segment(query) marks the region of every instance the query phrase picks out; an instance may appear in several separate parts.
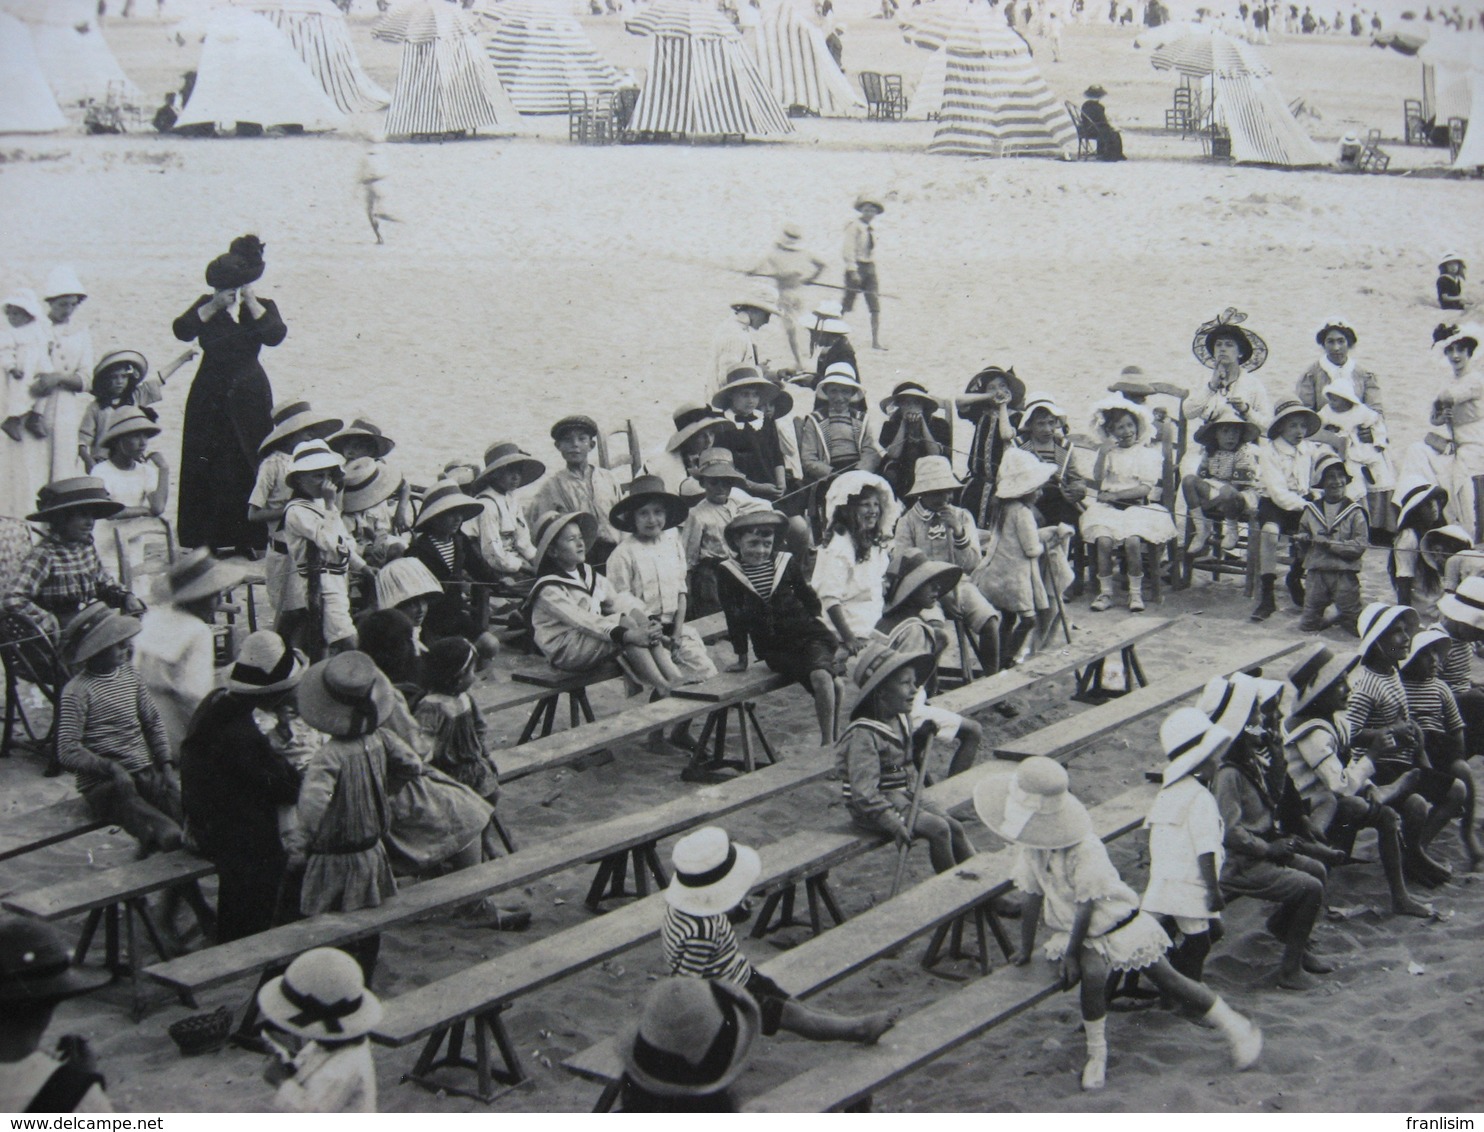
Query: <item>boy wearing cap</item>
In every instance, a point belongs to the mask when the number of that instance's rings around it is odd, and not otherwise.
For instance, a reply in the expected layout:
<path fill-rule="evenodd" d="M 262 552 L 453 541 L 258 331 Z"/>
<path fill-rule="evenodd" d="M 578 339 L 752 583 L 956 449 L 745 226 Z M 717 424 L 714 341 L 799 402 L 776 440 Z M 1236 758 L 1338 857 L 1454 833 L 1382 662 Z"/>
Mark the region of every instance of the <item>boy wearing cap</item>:
<path fill-rule="evenodd" d="M 1337 455 L 1325 454 L 1314 463 L 1315 484 L 1320 490 L 1320 500 L 1305 502 L 1298 538 L 1303 550 L 1307 580 L 1303 615 L 1298 629 L 1313 633 L 1325 627 L 1324 613 L 1332 602 L 1337 608 L 1337 622 L 1352 635 L 1357 635 L 1356 624 L 1361 604 L 1360 573 L 1363 556 L 1369 543 L 1369 528 L 1364 509 L 1345 495 L 1351 478 L 1343 462 Z"/>
<path fill-rule="evenodd" d="M 876 262 L 876 245 L 873 221 L 885 212 L 883 205 L 869 195 L 863 194 L 856 198 L 854 205 L 857 215 L 844 226 L 843 254 L 845 295 L 842 304 L 842 314 L 851 312 L 857 296 L 862 296 L 870 318 L 872 348 L 882 352 L 887 348 L 880 342 L 880 301 Z"/>
<path fill-rule="evenodd" d="M 588 564 L 600 568 L 617 544 L 619 532 L 614 529 L 608 519 L 611 510 L 623 497 L 621 486 L 610 471 L 589 463 L 600 432 L 593 418 L 582 415 L 563 417 L 550 430 L 551 437 L 564 462 L 563 466 L 551 472 L 541 482 L 526 512 L 533 529 L 540 517 L 548 513 L 586 512 L 597 520 L 597 536 L 588 548 Z"/>

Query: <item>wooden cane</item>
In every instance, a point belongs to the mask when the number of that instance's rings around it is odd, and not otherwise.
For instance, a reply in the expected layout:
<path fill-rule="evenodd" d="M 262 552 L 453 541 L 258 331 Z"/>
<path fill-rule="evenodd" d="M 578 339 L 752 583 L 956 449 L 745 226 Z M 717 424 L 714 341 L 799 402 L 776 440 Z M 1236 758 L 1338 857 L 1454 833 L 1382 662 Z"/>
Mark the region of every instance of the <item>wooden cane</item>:
<path fill-rule="evenodd" d="M 920 809 L 923 781 L 925 775 L 926 753 L 931 740 L 931 734 L 925 731 L 920 738 L 914 735 L 911 753 L 914 779 L 912 796 L 906 821 L 909 838 L 908 843 L 899 847 L 897 863 L 889 897 L 893 898 L 898 894 L 903 879 L 912 836 Z"/>

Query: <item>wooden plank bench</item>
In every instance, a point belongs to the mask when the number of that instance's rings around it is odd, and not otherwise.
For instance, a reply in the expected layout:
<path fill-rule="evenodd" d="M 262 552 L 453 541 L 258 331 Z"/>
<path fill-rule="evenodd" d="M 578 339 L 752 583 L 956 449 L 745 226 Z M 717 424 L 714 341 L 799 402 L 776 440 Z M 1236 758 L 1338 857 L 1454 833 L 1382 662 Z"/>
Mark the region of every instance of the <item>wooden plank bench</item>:
<path fill-rule="evenodd" d="M 50 805 L 6 816 L 0 826 L 0 862 L 104 828 L 108 824 L 92 819 L 81 797 L 69 797 Z"/>
<path fill-rule="evenodd" d="M 745 807 L 826 777 L 833 769 L 828 760 L 791 760 L 717 786 L 705 787 L 658 806 L 590 825 L 513 854 L 409 887 L 378 907 L 349 912 L 327 913 L 147 967 L 144 975 L 177 991 L 196 992 L 243 978 L 315 947 L 337 947 L 389 929 L 407 921 L 517 887 L 558 872 L 648 845 L 708 821 L 714 821 Z"/>
<path fill-rule="evenodd" d="M 144 962 L 143 945 L 137 934 L 141 927 L 160 959 L 174 959 L 174 950 L 166 943 L 147 903 L 151 894 L 177 888 L 191 905 L 203 930 L 209 933 L 213 916 L 199 888 L 199 880 L 215 874 L 215 865 L 184 850 L 157 854 L 110 869 L 32 891 L 5 897 L 2 905 L 10 911 L 48 921 L 88 913 L 82 933 L 74 952 L 74 963 L 83 963 L 101 921 L 105 930 L 105 965 L 116 974 L 129 976 L 132 983 L 134 1020 L 141 1018 L 148 1006 L 144 983 L 139 977 Z M 181 993 L 182 1000 L 190 1004 L 189 994 Z"/>
<path fill-rule="evenodd" d="M 948 873 L 936 875 L 853 918 L 849 932 L 832 932 L 814 938 L 756 968 L 797 998 L 817 994 L 920 935 L 940 932 L 969 913 L 981 913 L 989 920 L 988 903 L 1008 891 L 1015 852 L 1010 847 L 981 853 Z M 1096 831 L 1106 841 L 1115 840 L 1141 827 L 1157 788 L 1142 784 L 1088 811 Z M 616 1097 L 623 1066 L 617 1038 L 609 1038 L 564 1061 L 564 1067 L 580 1076 L 605 1084 L 594 1111 L 608 1111 Z M 965 775 L 981 782 L 987 775 L 1005 775 L 1007 769 L 984 764 Z M 981 964 L 987 962 L 986 945 L 981 937 Z M 1001 940 L 1002 950 L 1008 955 L 1007 941 Z"/>

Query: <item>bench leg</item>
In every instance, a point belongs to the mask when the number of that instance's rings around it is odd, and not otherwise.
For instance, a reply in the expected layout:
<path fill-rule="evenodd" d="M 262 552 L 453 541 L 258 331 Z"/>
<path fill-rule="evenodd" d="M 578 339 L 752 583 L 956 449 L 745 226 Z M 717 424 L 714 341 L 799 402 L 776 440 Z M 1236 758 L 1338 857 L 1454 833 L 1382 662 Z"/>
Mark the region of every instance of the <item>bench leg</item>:
<path fill-rule="evenodd" d="M 642 853 L 642 865 L 653 878 L 658 890 L 663 890 L 669 885 L 669 878 L 658 856 L 656 842 L 648 842 L 634 853 Z M 640 863 L 636 858 L 635 869 L 637 874 L 640 867 Z"/>
<path fill-rule="evenodd" d="M 591 912 L 599 912 L 601 902 L 604 898 L 604 891 L 612 879 L 612 875 L 615 870 L 615 862 L 613 857 L 606 857 L 601 860 L 584 902 Z M 619 855 L 618 867 L 623 867 L 624 855 Z M 619 882 L 621 887 L 621 875 Z"/>
<path fill-rule="evenodd" d="M 103 917 L 104 909 L 94 909 L 89 913 L 80 938 L 73 954 L 73 965 L 81 965 L 86 957 L 99 924 Z"/>
<path fill-rule="evenodd" d="M 136 1023 L 142 1020 L 147 1010 L 147 1003 L 140 975 L 143 966 L 136 928 L 136 920 L 139 916 L 139 911 L 134 900 L 126 902 L 123 913 L 126 942 L 128 971 L 131 982 L 132 1018 Z"/>
<path fill-rule="evenodd" d="M 611 1111 L 617 1100 L 621 1087 L 621 1080 L 614 1080 L 606 1084 L 592 1110 L 593 1113 L 606 1113 Z"/>
<path fill-rule="evenodd" d="M 992 901 L 980 905 L 980 910 L 1003 955 L 1007 960 L 1013 953 L 1015 948 L 1007 931 L 993 907 Z"/>
<path fill-rule="evenodd" d="M 579 687 L 570 693 L 570 697 L 580 711 L 586 723 L 595 723 L 595 715 L 589 701 L 586 688 Z M 572 726 L 578 726 L 577 721 L 574 717 Z"/>
<path fill-rule="evenodd" d="M 499 818 L 497 814 L 491 813 L 490 823 L 508 853 L 515 853 L 517 848 L 513 838 Z"/>
<path fill-rule="evenodd" d="M 1125 674 L 1126 690 L 1132 690 L 1133 685 L 1128 682 L 1131 675 L 1140 688 L 1148 685 L 1147 677 L 1138 658 L 1135 646 L 1129 645 L 1122 650 L 1122 655 Z"/>
<path fill-rule="evenodd" d="M 115 974 L 120 972 L 120 935 L 119 910 L 117 904 L 111 904 L 104 910 L 105 940 L 105 967 Z"/>
<path fill-rule="evenodd" d="M 756 769 L 752 748 L 751 739 L 748 731 L 745 704 L 737 704 L 736 708 L 739 719 L 739 730 L 745 771 L 750 773 Z"/>
<path fill-rule="evenodd" d="M 756 714 L 756 704 L 750 700 L 741 705 L 745 714 L 744 725 L 744 731 L 747 722 L 750 722 L 769 764 L 777 764 L 777 753 L 761 726 Z"/>
<path fill-rule="evenodd" d="M 841 912 L 828 883 L 829 875 L 828 870 L 807 878 L 805 886 L 812 887 L 837 926 L 844 923 L 845 918 Z"/>
<path fill-rule="evenodd" d="M 520 745 L 532 740 L 543 715 L 551 714 L 559 697 L 552 696 L 538 700 L 531 712 L 518 740 L 516 745 Z M 543 735 L 550 734 L 550 721 L 548 721 L 547 728 Z"/>
<path fill-rule="evenodd" d="M 780 902 L 788 889 L 781 889 L 770 894 L 765 898 L 751 931 L 752 938 L 757 939 L 763 938 L 769 929 L 769 923 L 777 909 Z"/>
<path fill-rule="evenodd" d="M 436 1031 L 430 1036 L 412 1071 L 402 1078 L 430 1091 L 470 1097 L 489 1105 L 512 1089 L 530 1084 L 503 1024 L 502 1015 L 507 1005 L 499 1004 L 490 1010 Z M 432 1079 L 433 1072 L 446 1068 L 475 1070 L 477 1086 L 471 1089 Z M 475 1056 L 472 1060 L 462 1053 L 466 1024 L 472 1024 Z M 490 1054 L 491 1037 L 503 1061 L 503 1067 L 493 1064 Z M 443 1056 L 437 1056 L 446 1040 L 447 1048 Z"/>

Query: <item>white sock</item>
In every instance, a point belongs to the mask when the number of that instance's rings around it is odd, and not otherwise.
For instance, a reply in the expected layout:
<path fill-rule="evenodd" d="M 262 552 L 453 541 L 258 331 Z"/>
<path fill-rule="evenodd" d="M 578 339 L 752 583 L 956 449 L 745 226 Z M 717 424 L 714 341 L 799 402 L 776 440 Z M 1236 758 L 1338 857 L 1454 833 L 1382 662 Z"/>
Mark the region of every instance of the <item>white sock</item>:
<path fill-rule="evenodd" d="M 1263 1038 L 1261 1030 L 1247 1018 L 1234 1010 L 1218 996 L 1212 1006 L 1203 1017 L 1201 1021 L 1220 1030 L 1229 1043 L 1235 1067 L 1239 1070 L 1248 1068 L 1257 1061 L 1263 1047 Z"/>
<path fill-rule="evenodd" d="M 1104 1088 L 1106 1074 L 1107 1050 L 1105 1031 L 1106 1018 L 1093 1021 L 1084 1019 L 1083 1024 L 1086 1037 L 1087 1059 L 1082 1076 L 1082 1088 L 1087 1091 Z"/>

